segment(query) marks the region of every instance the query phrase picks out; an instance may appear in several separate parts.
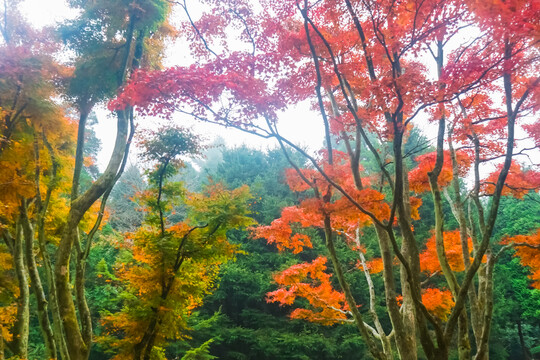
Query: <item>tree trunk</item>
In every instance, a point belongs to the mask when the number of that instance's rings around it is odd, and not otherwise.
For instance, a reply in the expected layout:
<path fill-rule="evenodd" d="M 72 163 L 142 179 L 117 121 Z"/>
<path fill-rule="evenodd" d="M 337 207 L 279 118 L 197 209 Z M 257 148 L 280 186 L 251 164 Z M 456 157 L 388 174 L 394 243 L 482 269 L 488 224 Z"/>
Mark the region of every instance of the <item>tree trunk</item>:
<path fill-rule="evenodd" d="M 409 334 L 409 338 L 411 342 L 410 347 L 414 350 L 414 354 L 411 354 L 411 356 L 417 357 L 416 350 L 416 316 L 415 307 L 412 295 L 412 291 L 406 271 L 402 263 L 400 266 L 400 278 L 403 300 L 401 310 L 404 322 L 405 331 Z M 409 195 L 409 185 L 407 172 L 407 168 L 403 162 L 403 167 L 403 203 L 406 216 L 406 219 L 411 219 L 410 200 Z M 418 250 L 415 251 L 415 246 L 411 246 L 411 242 L 403 240 L 402 244 L 401 251 L 407 261 L 411 264 L 415 264 L 415 256 L 418 256 Z"/>
<path fill-rule="evenodd" d="M 46 249 L 44 235 L 40 232 L 38 235 L 39 244 L 43 259 L 47 282 L 49 289 L 49 299 L 51 307 L 52 320 L 53 330 L 54 328 L 53 335 L 62 360 L 70 360 L 67 348 L 65 332 L 59 309 L 57 298 L 56 284 L 54 280 L 54 274 L 49 255 Z"/>
<path fill-rule="evenodd" d="M 46 349 L 48 359 L 56 359 L 57 357 L 55 340 L 52 331 L 48 313 L 48 303 L 46 299 L 41 280 L 37 267 L 35 259 L 33 246 L 34 242 L 34 228 L 30 222 L 27 211 L 27 205 L 25 200 L 23 200 L 20 208 L 21 210 L 21 223 L 23 230 L 25 245 L 26 262 L 32 285 L 32 288 L 37 300 L 38 318 Z"/>
<path fill-rule="evenodd" d="M 78 257 L 76 265 L 75 282 L 75 296 L 76 294 L 77 307 L 81 324 L 81 328 L 82 334 L 83 339 L 86 344 L 90 344 L 92 341 L 92 323 L 90 310 L 88 304 L 86 300 L 85 289 L 85 278 L 86 258 L 82 258 Z"/>
<path fill-rule="evenodd" d="M 345 295 L 346 301 L 351 311 L 355 323 L 359 331 L 367 344 L 372 356 L 377 359 L 384 359 L 386 356 L 380 352 L 377 346 L 365 325 L 362 316 L 359 311 L 351 291 L 349 285 L 344 276 L 343 271 L 335 250 L 330 218 L 325 215 L 324 222 L 324 231 L 326 244 L 334 269 L 334 273 L 338 279 L 341 288 Z"/>
<path fill-rule="evenodd" d="M 489 357 L 489 351 L 488 347 L 490 334 L 493 311 L 493 270 L 496 258 L 491 252 L 490 248 L 486 253 L 487 258 L 486 273 L 485 300 L 485 305 L 483 313 L 483 323 L 480 341 L 477 347 L 477 353 L 474 360 L 487 360 Z"/>
<path fill-rule="evenodd" d="M 80 327 L 75 306 L 72 295 L 69 273 L 70 260 L 72 249 L 78 235 L 78 226 L 85 213 L 107 190 L 113 186 L 117 173 L 121 166 L 126 148 L 128 124 L 128 111 L 117 111 L 117 135 L 114 149 L 107 168 L 101 177 L 93 183 L 91 187 L 83 194 L 73 201 L 57 252 L 57 258 L 54 271 L 59 309 L 65 329 L 67 347 L 71 360 L 87 360 L 91 343 L 85 343 Z"/>
<path fill-rule="evenodd" d="M 393 271 L 393 264 L 394 256 L 391 250 L 388 237 L 386 230 L 375 224 L 375 227 L 378 237 L 380 249 L 384 267 L 383 276 L 385 291 L 385 298 L 390 319 L 392 323 L 396 344 L 400 359 L 417 359 L 416 351 L 415 330 L 411 333 L 407 331 L 404 322 L 404 318 L 401 313 L 397 301 L 396 286 Z M 414 344 L 414 350 L 412 347 Z"/>
<path fill-rule="evenodd" d="M 13 348 L 15 355 L 24 359 L 28 358 L 29 315 L 29 299 L 30 295 L 29 290 L 28 274 L 24 260 L 22 226 L 19 221 L 16 225 L 16 233 L 13 250 L 14 267 L 16 272 L 19 286 L 19 296 L 17 300 L 17 310 L 16 321 L 13 330 Z"/>
<path fill-rule="evenodd" d="M 355 243 L 358 249 L 359 256 L 365 277 L 368 284 L 369 293 L 370 301 L 369 311 L 373 320 L 376 329 L 380 337 L 380 341 L 382 346 L 382 350 L 387 359 L 393 360 L 392 347 L 389 337 L 387 336 L 378 316 L 376 310 L 376 298 L 374 285 L 372 280 L 371 275 L 367 266 L 366 261 L 364 254 L 361 249 L 360 234 L 359 228 L 357 228 L 356 231 Z"/>

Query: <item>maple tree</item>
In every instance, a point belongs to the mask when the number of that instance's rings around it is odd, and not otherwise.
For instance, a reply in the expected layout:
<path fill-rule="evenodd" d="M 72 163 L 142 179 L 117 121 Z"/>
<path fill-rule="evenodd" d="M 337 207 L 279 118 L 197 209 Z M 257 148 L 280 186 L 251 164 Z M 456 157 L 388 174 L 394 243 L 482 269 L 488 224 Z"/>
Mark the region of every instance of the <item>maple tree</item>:
<path fill-rule="evenodd" d="M 537 142 L 537 119 L 526 118 L 539 109 L 540 79 L 534 71 L 538 66 L 538 36 L 540 7 L 536 1 L 489 2 L 463 1 L 308 1 L 263 2 L 255 9 L 248 1 L 207 2 L 211 9 L 197 21 L 188 20 L 194 52 L 199 61 L 190 67 L 178 67 L 155 72 L 140 71 L 108 107 L 115 110 L 138 104 L 143 114 L 171 116 L 176 111 L 202 120 L 231 126 L 262 137 L 276 139 L 286 155 L 291 148 L 303 154 L 311 165 L 304 169 L 292 161 L 288 181 L 292 190 L 309 193 L 298 207 L 284 211 L 281 220 L 255 231 L 280 247 L 299 252 L 311 243 L 306 234 L 294 230 L 294 226 L 322 228 L 334 273 L 353 320 L 375 358 L 392 358 L 392 346 L 388 338 L 391 333 L 400 359 L 417 359 L 417 341 L 428 359 L 447 359 L 452 348 L 456 348 L 460 359 L 486 359 L 492 314 L 493 268 L 498 255 L 494 253 L 492 236 L 502 195 L 511 194 L 519 197 L 538 188 L 536 169 L 523 172 L 513 159 L 536 150 L 526 143 L 529 138 Z M 383 266 L 384 297 L 392 332 L 378 327 L 376 314 L 369 313 L 376 327 L 368 327 L 343 274 L 343 263 L 335 250 L 335 242 L 342 239 L 356 247 L 360 237 L 356 232 L 367 226 L 374 228 Z M 312 100 L 324 123 L 325 149 L 316 157 L 278 133 L 277 112 L 306 99 Z M 422 274 L 419 241 L 412 225 L 422 201 L 411 195 L 430 191 L 435 221 L 430 256 L 437 261 L 447 290 L 421 290 Z M 436 128 L 435 152 L 419 156 L 405 151 L 413 128 L 427 123 Z M 336 305 L 336 293 L 307 284 L 289 281 L 284 286 L 313 286 L 311 296 L 326 294 L 328 303 Z M 458 226 L 457 232 L 445 233 L 444 203 L 449 204 Z M 217 45 L 232 37 L 231 32 L 244 42 L 246 50 L 230 51 Z M 365 150 L 377 163 L 377 172 L 366 172 L 360 164 Z M 517 128 L 531 135 L 524 140 L 516 138 Z M 498 167 L 490 176 L 481 175 L 494 163 Z M 394 276 L 395 257 L 399 265 L 399 279 Z M 463 180 L 469 173 L 473 181 L 467 188 Z M 441 300 L 444 309 L 435 310 L 432 304 Z M 291 299 L 280 292 L 277 299 Z M 396 298 L 399 291 L 403 295 L 399 304 Z M 322 272 L 314 276 L 322 283 Z M 309 319 L 314 313 L 300 313 Z M 447 237 L 452 239 L 447 251 Z"/>
<path fill-rule="evenodd" d="M 123 296 L 125 300 L 121 311 L 102 318 L 108 333 L 99 339 L 116 353 L 114 359 L 143 359 L 164 358 L 159 354 L 167 340 L 186 338 L 187 319 L 190 314 L 214 288 L 220 266 L 233 258 L 238 249 L 227 240 L 227 232 L 232 229 L 238 229 L 254 224 L 253 220 L 248 216 L 250 195 L 248 187 L 244 186 L 230 191 L 219 184 L 209 184 L 201 194 L 188 194 L 181 183 L 170 180 L 183 165 L 183 156 L 199 152 L 196 136 L 182 128 L 160 129 L 150 138 L 145 138 L 142 142 L 145 158 L 155 163 L 148 175 L 151 187 L 139 195 L 145 203 L 145 222 L 140 228 L 126 238 L 122 245 L 131 256 L 117 265 L 117 281 L 126 289 Z M 174 204 L 184 204 L 186 213 L 182 221 L 172 223 L 170 218 L 174 216 Z"/>

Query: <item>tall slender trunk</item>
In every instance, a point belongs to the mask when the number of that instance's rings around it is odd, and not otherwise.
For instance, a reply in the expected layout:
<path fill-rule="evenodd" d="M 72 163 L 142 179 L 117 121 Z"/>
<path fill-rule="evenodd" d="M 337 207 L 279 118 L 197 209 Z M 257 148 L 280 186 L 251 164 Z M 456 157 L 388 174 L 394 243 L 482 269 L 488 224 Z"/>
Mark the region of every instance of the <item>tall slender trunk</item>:
<path fill-rule="evenodd" d="M 443 231 L 444 231 L 444 217 L 442 205 L 442 198 L 440 189 L 438 183 L 438 178 L 442 168 L 444 159 L 443 146 L 445 127 L 445 119 L 443 115 L 439 121 L 439 131 L 437 141 L 437 159 L 434 169 L 428 175 L 434 203 L 435 213 L 435 226 L 436 248 L 437 256 L 444 276 L 455 300 L 459 291 L 459 285 L 446 256 Z M 458 324 L 458 355 L 460 360 L 470 359 L 471 355 L 471 351 L 468 330 L 468 320 L 466 310 L 464 307 L 459 315 Z"/>
<path fill-rule="evenodd" d="M 54 280 L 54 273 L 49 254 L 47 250 L 44 232 L 44 218 L 40 218 L 38 221 L 38 240 L 40 251 L 43 257 L 43 264 L 45 271 L 47 283 L 49 290 L 49 300 L 52 317 L 53 335 L 62 360 L 70 360 L 69 354 L 67 348 L 65 332 L 59 309 L 57 297 L 56 284 Z"/>
<path fill-rule="evenodd" d="M 399 227 L 401 231 L 403 240 L 401 253 L 402 252 L 404 259 L 409 265 L 411 269 L 411 276 L 417 277 L 413 279 L 408 279 L 408 275 L 405 270 L 404 264 L 401 264 L 402 295 L 407 307 L 403 308 L 403 314 L 405 316 L 402 322 L 404 331 L 402 348 L 404 349 L 399 353 L 402 359 L 408 358 L 413 359 L 417 359 L 416 340 L 416 332 L 417 318 L 415 313 L 413 295 L 413 291 L 420 298 L 420 289 L 418 277 L 420 273 L 419 252 L 415 237 L 412 228 L 410 213 L 408 181 L 404 180 L 407 176 L 402 154 L 403 140 L 403 131 L 398 123 L 401 123 L 403 114 L 397 111 L 393 123 L 395 135 L 394 136 L 393 148 L 395 167 L 395 176 L 394 199 Z M 398 341 L 398 334 L 396 331 L 396 341 Z M 385 231 L 394 231 L 391 229 L 385 229 Z M 411 324 L 408 319 L 414 319 Z M 410 284 L 416 284 L 414 288 Z"/>
<path fill-rule="evenodd" d="M 114 148 L 107 167 L 103 174 L 82 194 L 78 193 L 78 179 L 82 165 L 82 151 L 84 147 L 84 134 L 85 118 L 91 110 L 91 106 L 80 109 L 82 124 L 79 124 L 77 157 L 75 167 L 70 209 L 65 226 L 56 254 L 56 262 L 54 272 L 54 278 L 59 309 L 65 331 L 66 345 L 70 360 L 87 360 L 92 342 L 92 331 L 90 314 L 84 292 L 84 261 L 78 261 L 76 285 L 77 310 L 72 296 L 70 280 L 70 261 L 73 248 L 78 241 L 79 232 L 78 227 L 84 215 L 95 202 L 106 193 L 111 190 L 123 168 L 124 161 L 129 150 L 128 137 L 128 130 L 131 123 L 131 107 L 117 112 L 117 132 Z M 126 36 L 125 51 L 122 66 L 118 72 L 117 82 L 119 87 L 124 83 L 130 67 L 134 38 L 136 17 L 130 16 Z M 143 35 L 139 41 L 145 40 Z M 80 322 L 77 315 L 81 316 Z"/>
<path fill-rule="evenodd" d="M 391 342 L 389 337 L 387 336 L 376 311 L 376 298 L 374 285 L 368 268 L 364 254 L 361 250 L 360 234 L 360 230 L 358 227 L 356 230 L 355 243 L 358 249 L 358 253 L 366 280 L 368 284 L 369 294 L 370 300 L 369 311 L 375 325 L 376 330 L 379 335 L 382 348 L 384 356 L 389 360 L 393 360 L 393 354 Z"/>
<path fill-rule="evenodd" d="M 51 145 L 43 132 L 42 137 L 43 143 L 49 154 L 51 165 L 51 173 L 49 182 L 43 200 L 39 195 L 37 198 L 37 209 L 38 213 L 37 220 L 37 238 L 49 292 L 48 295 L 52 318 L 53 334 L 58 351 L 62 360 L 70 360 L 66 342 L 65 332 L 61 318 L 57 297 L 56 284 L 54 280 L 54 273 L 50 256 L 47 246 L 45 236 L 45 218 L 49 207 L 52 194 L 58 187 L 58 171 L 60 164 L 56 155 L 55 150 Z"/>
<path fill-rule="evenodd" d="M 385 297 L 387 309 L 392 325 L 397 348 L 400 359 L 417 360 L 416 350 L 415 331 L 409 333 L 404 323 L 406 321 L 401 312 L 397 302 L 396 284 L 393 272 L 393 266 L 394 256 L 391 249 L 390 242 L 386 230 L 375 224 L 375 228 L 377 235 L 384 269 L 383 273 L 383 277 L 385 292 Z"/>
<path fill-rule="evenodd" d="M 347 281 L 344 276 L 341 264 L 336 253 L 333 237 L 330 218 L 327 216 L 324 217 L 324 231 L 326 246 L 329 252 L 330 258 L 334 268 L 334 273 L 337 278 L 341 288 L 344 293 L 347 304 L 351 311 L 356 326 L 366 342 L 372 356 L 377 359 L 384 359 L 385 355 L 381 353 L 364 323 L 362 315 L 359 311 Z"/>
<path fill-rule="evenodd" d="M 24 359 L 28 358 L 29 315 L 29 303 L 30 297 L 28 277 L 28 273 L 24 259 L 22 227 L 19 220 L 16 225 L 16 232 L 14 240 L 13 255 L 14 266 L 18 281 L 19 289 L 19 295 L 17 299 L 17 310 L 16 321 L 13 328 L 13 348 L 16 355 Z"/>
<path fill-rule="evenodd" d="M 523 352 L 523 359 L 526 360 L 532 360 L 532 355 L 529 349 L 524 340 L 524 338 L 522 328 L 521 320 L 522 319 L 518 318 L 517 323 L 518 334 L 520 342 L 521 347 Z"/>
<path fill-rule="evenodd" d="M 83 341 L 87 344 L 92 344 L 92 322 L 90 310 L 86 300 L 85 289 L 85 280 L 86 258 L 85 258 L 79 254 L 77 257 L 75 267 L 75 294 L 77 309 L 79 316 Z M 75 241 L 79 241 L 77 237 Z"/>
<path fill-rule="evenodd" d="M 86 104 L 81 107 L 78 125 L 77 142 L 75 158 L 75 164 L 74 173 L 72 181 L 71 200 L 77 199 L 79 188 L 80 177 L 84 163 L 83 159 L 84 155 L 85 133 L 87 120 L 92 107 L 90 104 Z"/>
<path fill-rule="evenodd" d="M 487 260 L 486 271 L 485 301 L 485 305 L 483 310 L 481 334 L 480 340 L 477 346 L 477 352 L 474 358 L 476 360 L 487 360 L 489 356 L 488 348 L 493 312 L 493 269 L 495 264 L 496 258 L 492 253 L 490 248 L 486 253 Z"/>
<path fill-rule="evenodd" d="M 28 271 L 31 281 L 33 291 L 36 297 L 37 302 L 38 318 L 44 341 L 48 359 L 56 359 L 57 357 L 55 340 L 53 334 L 49 318 L 48 305 L 35 260 L 33 245 L 34 245 L 34 227 L 30 222 L 28 216 L 26 200 L 23 200 L 20 209 L 21 209 L 20 214 L 21 224 L 23 231 L 25 246 L 25 255 Z"/>
<path fill-rule="evenodd" d="M 162 322 L 160 310 L 161 306 L 165 303 L 173 286 L 176 279 L 176 275 L 183 261 L 180 261 L 179 266 L 174 268 L 172 274 L 164 283 L 165 285 L 162 290 L 160 297 L 160 302 L 159 306 L 153 307 L 151 308 L 153 315 L 139 343 L 135 344 L 134 349 L 134 360 L 149 360 L 151 356 L 151 353 L 154 347 L 156 337 L 159 329 Z M 183 244 L 181 244 L 179 250 L 181 253 Z"/>
<path fill-rule="evenodd" d="M 146 328 L 141 341 L 134 346 L 134 360 L 144 360 L 150 357 L 154 344 L 157 330 L 161 322 L 159 310 L 157 307 L 152 307 L 153 316 Z"/>
<path fill-rule="evenodd" d="M 406 332 L 413 336 L 409 336 L 411 342 L 410 347 L 416 352 L 410 356 L 417 357 L 416 350 L 416 313 L 412 295 L 412 291 L 406 271 L 402 263 L 400 266 L 400 277 L 403 300 L 401 308 L 402 315 L 404 320 L 404 324 Z M 403 200 L 405 213 L 407 219 L 411 219 L 411 208 L 409 194 L 408 170 L 404 162 L 403 164 Z M 415 260 L 414 257 L 418 255 L 413 246 L 411 246 L 410 241 L 403 241 L 401 249 L 402 253 L 410 264 L 414 264 Z"/>
<path fill-rule="evenodd" d="M 453 174 L 452 185 L 454 192 L 455 200 L 454 202 L 446 192 L 445 193 L 459 226 L 462 253 L 465 269 L 471 265 L 470 258 L 470 251 L 468 242 L 469 236 L 469 231 L 467 227 L 464 205 L 461 196 L 458 177 L 458 165 L 455 151 L 452 143 L 451 132 L 450 130 L 448 137 Z M 474 283 L 469 288 L 468 298 L 470 305 L 471 320 L 470 322 L 476 344 L 481 343 L 482 323 L 478 299 Z M 458 328 L 458 339 L 460 339 L 459 350 L 460 358 L 470 358 L 470 343 L 468 349 L 465 341 L 466 336 L 464 332 L 468 332 L 467 318 L 462 316 L 459 321 Z M 483 272 L 479 271 L 478 276 L 483 282 Z M 487 356 L 482 360 L 487 360 Z"/>

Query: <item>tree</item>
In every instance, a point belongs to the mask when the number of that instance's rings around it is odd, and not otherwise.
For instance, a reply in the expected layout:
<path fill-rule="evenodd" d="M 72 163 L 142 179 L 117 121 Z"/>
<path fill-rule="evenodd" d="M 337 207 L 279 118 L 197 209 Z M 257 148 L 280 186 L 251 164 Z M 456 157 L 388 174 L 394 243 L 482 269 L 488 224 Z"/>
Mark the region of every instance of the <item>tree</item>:
<path fill-rule="evenodd" d="M 522 171 L 513 158 L 535 149 L 515 138 L 516 129 L 529 130 L 530 138 L 537 142 L 537 119 L 530 125 L 525 115 L 537 111 L 540 79 L 534 71 L 537 66 L 539 8 L 534 1 L 483 3 L 471 1 L 307 1 L 263 2 L 259 10 L 242 1 L 216 3 L 199 21 L 190 20 L 194 53 L 200 56 L 196 65 L 155 72 L 140 72 L 109 106 L 114 110 L 137 104 L 145 114 L 170 114 L 175 111 L 190 114 L 201 120 L 232 126 L 262 137 L 276 139 L 286 155 L 291 148 L 303 154 L 311 163 L 307 169 L 291 160 L 291 189 L 311 193 L 298 210 L 286 212 L 285 225 L 272 229 L 276 242 L 297 252 L 309 245 L 308 238 L 286 226 L 290 222 L 323 228 L 330 262 L 353 319 L 375 359 L 391 358 L 393 345 L 382 336 L 391 332 L 401 359 L 417 359 L 417 339 L 427 359 L 445 359 L 455 347 L 460 358 L 486 359 L 492 315 L 493 267 L 498 257 L 493 248 L 493 234 L 502 195 L 521 195 L 538 187 L 536 170 Z M 343 263 L 335 251 L 336 242 L 356 235 L 355 228 L 374 227 L 383 265 L 384 296 L 391 329 L 371 331 L 343 273 Z M 445 319 L 434 317 L 422 296 L 419 240 L 412 225 L 419 202 L 412 195 L 430 190 L 433 201 L 435 249 L 442 279 L 452 296 L 453 308 Z M 312 100 L 324 123 L 326 147 L 318 158 L 279 134 L 276 122 L 278 110 L 305 99 Z M 426 121 L 438 127 L 435 153 L 416 159 L 419 164 L 410 171 L 405 159 L 415 154 L 404 152 L 413 126 L 423 126 Z M 465 274 L 457 276 L 445 249 L 445 229 L 458 231 Z M 231 36 L 222 24 L 231 24 L 249 51 L 216 51 L 215 45 Z M 366 172 L 360 165 L 363 142 L 377 162 L 377 172 Z M 459 228 L 446 229 L 443 204 L 449 204 Z M 432 72 L 419 60 L 425 55 L 433 55 Z M 481 176 L 481 171 L 494 163 L 498 166 L 491 176 Z M 463 179 L 471 171 L 474 183 L 465 190 Z M 344 144 L 346 152 L 339 153 L 334 150 L 335 141 Z M 394 257 L 399 261 L 399 278 L 394 277 Z M 400 291 L 403 298 L 401 304 L 395 299 Z M 475 346 L 469 337 L 471 328 Z"/>
<path fill-rule="evenodd" d="M 251 196 L 246 185 L 230 192 L 218 184 L 209 184 L 202 194 L 186 194 L 181 184 L 167 181 L 183 166 L 182 156 L 199 152 L 197 138 L 189 132 L 176 128 L 159 130 L 154 138 L 142 140 L 145 157 L 155 163 L 154 168 L 148 173 L 150 188 L 141 195 L 147 205 L 145 224 L 128 236 L 123 245 L 132 255 L 127 261 L 117 265 L 117 278 L 122 279 L 124 304 L 121 311 L 104 318 L 106 327 L 119 336 L 105 336 L 101 339 L 119 354 L 114 358 L 145 359 L 160 358 L 161 347 L 170 339 L 179 339 L 186 336 L 186 321 L 193 309 L 200 305 L 203 299 L 213 288 L 220 266 L 234 257 L 238 248 L 227 241 L 227 231 L 253 225 L 253 221 L 249 216 L 248 202 Z M 170 223 L 169 218 L 174 204 L 182 200 L 187 209 L 186 219 L 177 223 Z"/>
<path fill-rule="evenodd" d="M 92 335 L 91 318 L 84 294 L 85 264 L 91 245 L 92 236 L 96 229 L 89 235 L 85 245 L 79 244 L 78 226 L 84 213 L 101 197 L 104 206 L 113 187 L 123 171 L 134 131 L 133 112 L 132 108 L 117 112 L 117 132 L 114 149 L 105 172 L 85 191 L 79 195 L 80 174 L 83 165 L 84 143 L 87 116 L 95 104 L 107 98 L 110 94 L 123 85 L 132 72 L 143 64 L 149 66 L 148 58 L 143 57 L 146 40 L 165 22 L 170 5 L 166 2 L 158 0 L 146 2 L 120 2 L 111 7 L 109 2 L 92 3 L 73 1 L 72 5 L 83 10 L 81 16 L 63 30 L 64 37 L 79 56 L 77 60 L 75 73 L 68 85 L 67 94 L 79 112 L 78 135 L 75 167 L 71 191 L 71 206 L 57 253 L 54 274 L 59 306 L 62 311 L 63 325 L 66 336 L 66 345 L 70 358 L 88 358 Z M 77 253 L 76 279 L 77 310 L 71 294 L 69 280 L 69 268 L 71 252 L 74 247 L 82 250 Z M 98 228 L 103 216 L 99 216 L 94 229 Z M 80 325 L 77 317 L 77 311 L 81 320 Z"/>

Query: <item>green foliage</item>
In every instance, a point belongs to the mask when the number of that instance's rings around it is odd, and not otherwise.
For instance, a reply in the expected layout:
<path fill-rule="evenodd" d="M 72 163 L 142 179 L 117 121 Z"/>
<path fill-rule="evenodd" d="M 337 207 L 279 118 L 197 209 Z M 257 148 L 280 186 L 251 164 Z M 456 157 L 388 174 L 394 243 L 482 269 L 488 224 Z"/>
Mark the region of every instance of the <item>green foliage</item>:
<path fill-rule="evenodd" d="M 197 348 L 192 349 L 186 352 L 186 354 L 180 359 L 183 360 L 209 360 L 216 359 L 216 357 L 209 354 L 209 349 L 210 345 L 213 341 L 214 340 L 210 339 Z"/>
<path fill-rule="evenodd" d="M 155 131 L 148 131 L 140 136 L 140 144 L 145 151 L 141 154 L 141 158 L 151 163 L 156 163 L 165 166 L 171 165 L 177 169 L 185 165 L 181 157 L 188 156 L 192 157 L 199 154 L 201 150 L 200 137 L 196 135 L 186 128 L 175 126 L 163 127 Z M 176 172 L 172 170 L 167 170 L 172 172 L 165 177 L 173 176 Z M 152 174 L 150 179 L 155 180 Z"/>
<path fill-rule="evenodd" d="M 500 239 L 506 235 L 511 236 L 521 234 L 527 234 L 540 227 L 540 194 L 532 192 L 523 200 L 510 197 L 502 197 L 501 202 L 498 220 L 495 227 L 493 238 Z"/>
<path fill-rule="evenodd" d="M 518 323 L 521 323 L 524 342 L 531 352 L 534 347 L 540 346 L 537 334 L 540 333 L 540 290 L 531 288 L 527 269 L 520 265 L 519 259 L 512 257 L 511 251 L 504 254 L 495 266 L 494 275 L 494 305 L 493 328 L 491 333 L 490 350 L 490 359 L 525 358 L 518 331 Z M 531 193 L 523 200 L 507 197 L 502 198 L 497 224 L 494 231 L 494 238 L 499 240 L 506 236 L 511 236 L 530 232 L 540 227 L 540 196 L 535 193 Z"/>
<path fill-rule="evenodd" d="M 98 1 L 76 0 L 70 0 L 70 4 L 73 8 L 82 10 L 80 16 L 75 19 L 64 24 L 60 29 L 60 35 L 70 50 L 76 52 L 75 71 L 67 86 L 68 97 L 80 108 L 84 108 L 112 97 L 124 80 L 123 75 L 127 67 L 126 60 L 132 51 L 131 40 L 134 34 L 147 34 L 154 30 L 165 21 L 170 5 L 166 0 L 121 0 L 113 2 L 102 0 Z"/>

